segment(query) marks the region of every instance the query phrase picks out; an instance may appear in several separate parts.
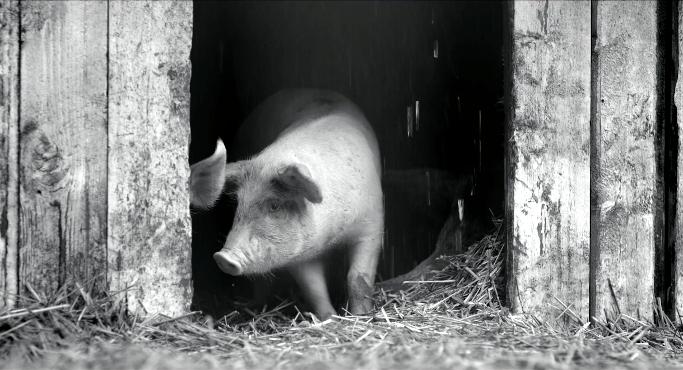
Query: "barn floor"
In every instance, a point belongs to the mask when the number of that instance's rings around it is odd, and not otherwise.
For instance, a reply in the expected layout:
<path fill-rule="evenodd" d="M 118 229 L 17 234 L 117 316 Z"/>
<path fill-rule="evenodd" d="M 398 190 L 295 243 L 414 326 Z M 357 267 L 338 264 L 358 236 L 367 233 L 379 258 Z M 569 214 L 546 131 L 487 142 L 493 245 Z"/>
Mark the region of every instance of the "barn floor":
<path fill-rule="evenodd" d="M 400 292 L 388 293 L 380 289 L 376 296 L 376 310 L 372 316 L 337 316 L 322 322 L 300 313 L 293 302 L 287 301 L 276 307 L 257 311 L 243 308 L 215 321 L 196 312 L 177 318 L 154 316 L 143 319 L 126 315 L 120 295 L 92 296 L 82 284 L 69 284 L 50 297 L 43 296 L 28 287 L 31 297 L 20 305 L 26 308 L 0 312 L 0 369 L 251 369 L 273 368 L 286 369 L 339 369 L 352 368 L 375 369 L 557 369 L 582 368 L 618 369 L 683 368 L 683 332 L 664 317 L 655 324 L 622 315 L 613 315 L 590 326 L 557 299 L 558 316 L 541 321 L 529 315 L 513 315 L 500 304 L 499 293 L 503 247 L 500 231 L 471 246 L 466 254 L 448 257 L 448 266 L 425 281 L 415 282 Z"/>
<path fill-rule="evenodd" d="M 106 335 L 74 342 L 60 349 L 43 351 L 37 360 L 29 361 L 16 354 L 0 363 L 2 369 L 222 369 L 226 368 L 243 369 L 277 368 L 282 369 L 344 369 L 348 368 L 381 369 L 545 369 L 596 368 L 607 369 L 664 369 L 683 368 L 683 357 L 680 350 L 657 348 L 640 339 L 631 344 L 627 338 L 607 337 L 593 338 L 586 332 L 574 335 L 543 330 L 517 334 L 499 332 L 495 324 L 475 335 L 471 333 L 461 335 L 457 332 L 467 328 L 456 325 L 440 334 L 432 333 L 418 338 L 408 328 L 388 328 L 380 322 L 362 326 L 367 333 L 353 339 L 327 335 L 340 327 L 354 324 L 337 319 L 325 324 L 311 325 L 300 323 L 289 328 L 288 332 L 272 335 L 258 335 L 248 331 L 241 333 L 215 331 L 203 339 L 186 334 L 184 340 L 182 326 L 159 327 L 154 335 L 151 331 L 136 340 L 134 335 L 124 340 L 113 340 Z"/>

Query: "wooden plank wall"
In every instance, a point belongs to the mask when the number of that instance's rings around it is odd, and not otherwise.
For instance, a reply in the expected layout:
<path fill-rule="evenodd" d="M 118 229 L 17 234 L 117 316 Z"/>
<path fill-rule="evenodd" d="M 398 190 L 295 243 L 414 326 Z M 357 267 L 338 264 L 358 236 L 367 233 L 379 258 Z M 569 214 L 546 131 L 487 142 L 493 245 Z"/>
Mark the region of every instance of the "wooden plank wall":
<path fill-rule="evenodd" d="M 551 316 L 565 306 L 547 298 L 552 294 L 572 308 L 582 319 L 612 317 L 620 313 L 651 320 L 656 297 L 664 297 L 671 280 L 664 265 L 669 263 L 665 244 L 664 145 L 666 106 L 665 70 L 662 39 L 670 29 L 662 28 L 667 2 L 546 2 L 516 2 L 511 5 L 511 98 L 509 106 L 509 135 L 507 200 L 509 229 L 509 298 L 515 311 Z"/>
<path fill-rule="evenodd" d="M 173 315 L 188 311 L 191 298 L 191 222 L 189 212 L 189 178 L 188 149 L 190 137 L 189 124 L 189 85 L 191 71 L 189 61 L 192 33 L 192 2 L 112 1 L 109 5 L 110 48 L 109 103 L 109 252 L 111 288 L 117 290 L 136 282 L 136 289 L 128 292 L 129 306 L 136 311 L 140 308 L 148 312 L 163 312 Z"/>
<path fill-rule="evenodd" d="M 69 2 L 41 1 L 20 2 L 22 42 L 21 46 L 20 111 L 20 207 L 20 276 L 22 283 L 28 283 L 38 292 L 52 293 L 70 277 L 85 283 L 93 281 L 100 288 L 104 288 L 106 267 L 107 137 L 107 1 Z"/>
<path fill-rule="evenodd" d="M 18 137 L 17 133 L 18 123 L 18 83 L 19 43 L 18 16 L 19 12 L 17 0 L 0 0 L 0 309 L 14 304 L 18 288 L 18 264 L 17 225 L 18 215 L 17 202 L 18 186 L 17 173 Z"/>
<path fill-rule="evenodd" d="M 188 180 L 190 45 L 192 33 L 192 3 L 163 1 L 109 2 L 105 0 L 78 2 L 0 0 L 0 186 L 0 307 L 13 304 L 16 293 L 22 294 L 28 285 L 43 298 L 53 294 L 66 283 L 78 281 L 87 289 L 116 291 L 133 286 L 127 293 L 128 307 L 133 311 L 174 315 L 187 311 L 191 299 L 190 256 L 190 226 Z"/>
<path fill-rule="evenodd" d="M 188 175 L 190 50 L 192 29 L 192 2 L 69 2 L 0 0 L 0 250 L 0 290 L 4 304 L 10 304 L 24 282 L 49 295 L 70 278 L 91 283 L 97 288 L 117 290 L 136 285 L 127 294 L 131 310 L 177 314 L 187 310 L 191 294 L 190 267 L 190 223 L 187 186 Z M 654 294 L 655 253 L 661 240 L 661 185 L 657 181 L 657 44 L 657 2 L 595 2 L 544 2 L 510 2 L 510 78 L 507 210 L 509 226 L 509 299 L 513 309 L 552 319 L 567 307 L 587 319 L 590 296 L 592 314 L 619 312 L 650 317 Z M 676 300 L 680 313 L 683 294 L 683 253 L 677 253 Z M 589 293 L 589 255 L 592 259 L 593 290 Z M 682 106 L 680 87 L 676 85 L 676 104 Z M 596 47 L 591 55 L 591 29 Z M 683 218 L 679 201 L 677 223 Z M 594 213 L 591 231 L 591 192 Z"/>
<path fill-rule="evenodd" d="M 511 32 L 509 41 L 511 49 L 511 100 L 507 102 L 509 125 L 508 129 L 506 218 L 508 223 L 508 299 L 514 311 L 534 313 L 546 319 L 553 319 L 565 309 L 564 304 L 583 318 L 588 318 L 589 198 L 590 66 L 590 2 L 520 2 L 510 4 Z"/>
<path fill-rule="evenodd" d="M 659 187 L 657 179 L 657 136 L 656 107 L 658 98 L 657 69 L 657 2 L 633 1 L 629 2 L 597 2 L 594 9 L 596 41 L 594 52 L 596 74 L 594 83 L 595 125 L 600 128 L 594 131 L 594 141 L 599 147 L 593 160 L 597 166 L 592 190 L 596 201 L 593 206 L 599 209 L 599 222 L 592 232 L 597 233 L 597 239 L 593 247 L 598 249 L 595 270 L 596 287 L 594 312 L 598 317 L 621 312 L 651 318 L 654 298 L 655 249 L 657 243 L 662 243 L 663 227 L 659 225 L 656 213 L 662 211 L 663 189 Z"/>

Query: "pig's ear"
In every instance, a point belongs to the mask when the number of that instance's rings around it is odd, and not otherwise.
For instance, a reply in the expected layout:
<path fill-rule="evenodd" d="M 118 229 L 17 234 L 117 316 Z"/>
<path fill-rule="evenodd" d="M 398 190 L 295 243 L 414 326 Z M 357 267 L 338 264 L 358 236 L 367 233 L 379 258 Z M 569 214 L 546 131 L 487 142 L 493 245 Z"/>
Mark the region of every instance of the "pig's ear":
<path fill-rule="evenodd" d="M 306 166 L 302 164 L 290 164 L 280 168 L 277 173 L 277 175 L 273 181 L 276 188 L 286 196 L 302 196 L 313 203 L 318 203 L 322 202 L 322 195 L 320 189 L 311 177 L 310 172 Z"/>
<path fill-rule="evenodd" d="M 191 166 L 190 186 L 190 201 L 192 205 L 202 209 L 208 209 L 215 203 L 220 196 L 225 182 L 226 164 L 226 149 L 221 139 L 218 139 L 215 151 L 211 156 L 196 163 Z"/>

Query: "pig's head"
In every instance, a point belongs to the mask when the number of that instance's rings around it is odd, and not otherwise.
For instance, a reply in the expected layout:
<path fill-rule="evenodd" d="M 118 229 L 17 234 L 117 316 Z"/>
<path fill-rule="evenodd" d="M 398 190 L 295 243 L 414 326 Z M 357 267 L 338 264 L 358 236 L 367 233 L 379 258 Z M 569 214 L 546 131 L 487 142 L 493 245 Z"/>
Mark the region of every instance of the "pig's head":
<path fill-rule="evenodd" d="M 308 246 L 314 227 L 311 222 L 310 211 L 311 203 L 320 203 L 322 199 L 321 191 L 305 165 L 296 162 L 274 163 L 264 163 L 257 158 L 229 163 L 225 162 L 225 149 L 222 143 L 219 139 L 215 154 L 193 165 L 191 169 L 191 201 L 194 206 L 201 208 L 210 208 L 219 197 L 227 183 L 235 191 L 230 192 L 237 198 L 237 208 L 232 228 L 221 251 L 214 254 L 214 258 L 223 272 L 233 275 L 247 275 L 264 273 L 287 264 L 298 256 Z"/>

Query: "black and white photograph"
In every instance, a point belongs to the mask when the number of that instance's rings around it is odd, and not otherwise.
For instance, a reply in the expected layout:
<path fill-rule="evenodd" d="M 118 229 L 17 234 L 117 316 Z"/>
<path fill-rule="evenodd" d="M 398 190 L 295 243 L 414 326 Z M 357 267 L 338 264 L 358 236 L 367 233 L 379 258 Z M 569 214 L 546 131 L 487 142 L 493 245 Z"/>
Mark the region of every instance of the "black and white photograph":
<path fill-rule="evenodd" d="M 531 369 L 683 369 L 683 136 L 683 77 L 679 78 L 683 40 L 683 0 L 0 0 L 0 370 L 25 370 L 412 369 L 514 370 Z"/>

